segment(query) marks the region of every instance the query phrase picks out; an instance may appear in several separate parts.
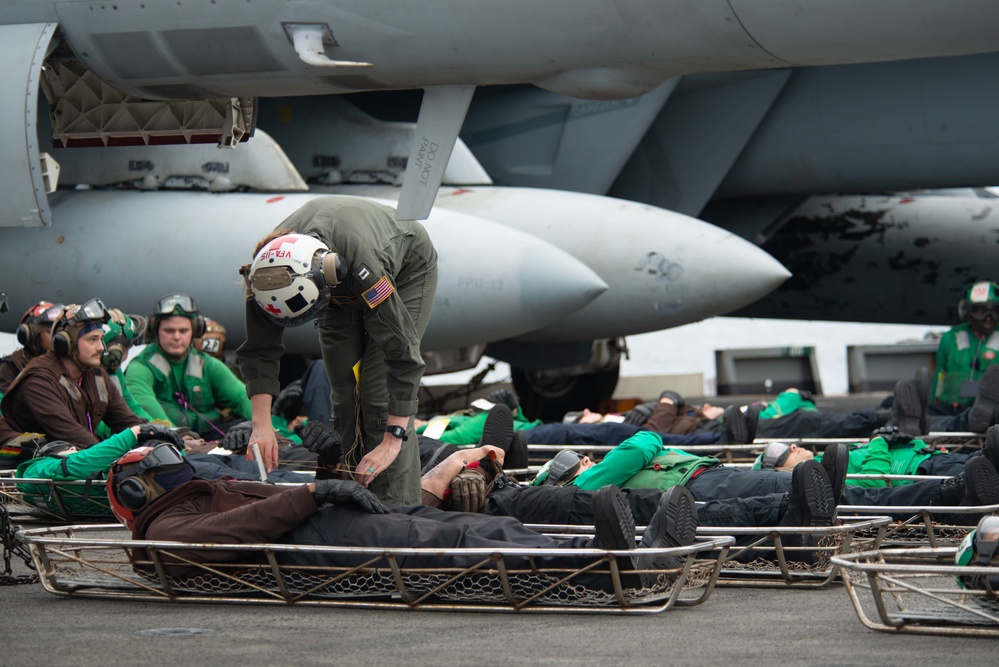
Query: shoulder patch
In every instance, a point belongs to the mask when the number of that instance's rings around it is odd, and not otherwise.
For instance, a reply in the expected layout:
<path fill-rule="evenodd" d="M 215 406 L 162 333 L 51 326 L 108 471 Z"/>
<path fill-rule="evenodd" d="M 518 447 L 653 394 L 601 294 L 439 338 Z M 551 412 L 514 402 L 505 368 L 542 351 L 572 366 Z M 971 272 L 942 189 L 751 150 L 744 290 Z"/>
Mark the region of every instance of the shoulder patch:
<path fill-rule="evenodd" d="M 355 274 L 358 279 L 363 282 L 367 282 L 371 276 L 371 272 L 369 268 L 365 265 L 361 264 Z"/>
<path fill-rule="evenodd" d="M 394 292 L 394 288 L 386 276 L 383 276 L 369 289 L 362 293 L 362 297 L 370 308 L 374 308 L 380 304 L 385 300 Z"/>

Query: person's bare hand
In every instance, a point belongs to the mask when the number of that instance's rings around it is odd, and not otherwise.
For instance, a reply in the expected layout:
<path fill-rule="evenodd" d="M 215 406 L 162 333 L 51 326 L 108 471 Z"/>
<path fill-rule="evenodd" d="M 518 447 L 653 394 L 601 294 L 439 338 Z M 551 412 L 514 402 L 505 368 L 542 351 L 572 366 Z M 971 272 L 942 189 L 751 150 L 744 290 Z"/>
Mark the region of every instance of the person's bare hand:
<path fill-rule="evenodd" d="M 394 438 L 387 438 L 363 457 L 358 464 L 354 472 L 354 479 L 367 488 L 374 480 L 376 476 L 380 474 L 393 463 L 401 450 L 402 442 Z"/>
<path fill-rule="evenodd" d="M 246 456 L 248 460 L 254 460 L 252 445 L 256 444 L 259 449 L 262 461 L 267 471 L 273 470 L 278 464 L 278 450 L 279 448 L 276 435 L 273 428 L 267 429 L 260 429 L 254 427 L 249 438 L 247 452 Z"/>

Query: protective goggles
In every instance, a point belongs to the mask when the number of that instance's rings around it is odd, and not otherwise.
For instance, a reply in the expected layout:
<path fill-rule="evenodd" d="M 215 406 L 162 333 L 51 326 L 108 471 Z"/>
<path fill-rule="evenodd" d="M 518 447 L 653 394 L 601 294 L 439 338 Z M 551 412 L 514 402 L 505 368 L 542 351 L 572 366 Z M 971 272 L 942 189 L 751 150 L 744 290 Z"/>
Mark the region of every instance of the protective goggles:
<path fill-rule="evenodd" d="M 154 310 L 154 314 L 166 316 L 172 315 L 195 316 L 199 314 L 198 307 L 195 301 L 189 296 L 181 294 L 176 294 L 161 298 L 156 304 Z"/>
<path fill-rule="evenodd" d="M 761 467 L 771 469 L 778 468 L 786 462 L 791 452 L 790 445 L 778 442 L 774 442 L 769 444 L 762 455 L 761 460 Z"/>
<path fill-rule="evenodd" d="M 27 312 L 22 322 L 28 324 L 53 322 L 58 319 L 65 307 L 64 305 L 54 305 L 50 303 L 37 305 Z"/>
<path fill-rule="evenodd" d="M 84 324 L 94 322 L 107 323 L 110 319 L 110 314 L 100 299 L 90 299 L 85 303 L 70 310 L 66 318 L 67 322 L 71 324 Z"/>
<path fill-rule="evenodd" d="M 167 443 L 162 443 L 157 445 L 149 452 L 145 456 L 138 464 L 138 474 L 151 471 L 168 471 L 184 465 L 186 461 L 180 452 L 174 445 Z"/>
<path fill-rule="evenodd" d="M 977 321 L 983 321 L 988 318 L 995 320 L 999 320 L 999 304 L 992 303 L 994 304 L 976 304 L 971 306 L 969 310 L 969 314 L 971 318 Z"/>

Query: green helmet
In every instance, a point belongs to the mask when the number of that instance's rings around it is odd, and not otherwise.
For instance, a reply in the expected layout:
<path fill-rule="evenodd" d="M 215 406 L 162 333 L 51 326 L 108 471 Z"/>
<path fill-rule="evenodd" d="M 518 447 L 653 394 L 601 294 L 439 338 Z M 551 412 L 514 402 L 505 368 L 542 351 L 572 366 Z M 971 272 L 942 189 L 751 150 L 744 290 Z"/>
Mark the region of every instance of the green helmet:
<path fill-rule="evenodd" d="M 981 281 L 973 284 L 969 289 L 965 297 L 959 304 L 959 317 L 962 322 L 972 319 L 983 321 L 990 315 L 995 320 L 999 314 L 999 285 L 993 282 Z"/>
<path fill-rule="evenodd" d="M 110 374 L 116 373 L 121 366 L 123 360 L 128 351 L 144 328 L 145 324 L 144 319 L 137 316 L 131 316 L 118 309 L 109 310 L 110 320 L 103 325 L 105 350 L 102 355 L 102 367 Z"/>

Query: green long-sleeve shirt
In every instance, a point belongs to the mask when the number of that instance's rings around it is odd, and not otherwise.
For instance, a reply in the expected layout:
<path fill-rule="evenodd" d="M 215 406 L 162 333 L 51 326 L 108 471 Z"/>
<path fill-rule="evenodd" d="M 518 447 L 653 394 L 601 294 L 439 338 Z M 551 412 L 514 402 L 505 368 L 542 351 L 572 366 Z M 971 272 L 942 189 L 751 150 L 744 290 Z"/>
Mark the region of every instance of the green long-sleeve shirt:
<path fill-rule="evenodd" d="M 448 425 L 439 439 L 441 442 L 460 446 L 465 445 L 478 445 L 482 438 L 485 422 L 488 416 L 488 412 L 483 412 L 472 415 L 448 415 Z M 514 414 L 513 427 L 515 431 L 533 428 L 542 424 L 541 420 L 527 421 L 519 406 Z M 428 426 L 423 425 L 416 432 L 422 434 Z"/>
<path fill-rule="evenodd" d="M 19 478 L 51 479 L 59 481 L 72 480 L 84 480 L 97 473 L 107 471 L 112 463 L 137 445 L 136 437 L 129 428 L 103 441 L 69 455 L 31 459 L 20 464 L 14 475 Z M 29 484 L 18 484 L 17 488 L 25 495 L 25 500 L 45 509 L 60 513 L 67 512 L 74 514 L 110 514 L 105 490 L 101 485 L 90 488 L 90 498 L 85 504 L 80 497 L 84 487 L 65 487 L 59 494 L 58 500 L 51 494 L 48 486 Z"/>

